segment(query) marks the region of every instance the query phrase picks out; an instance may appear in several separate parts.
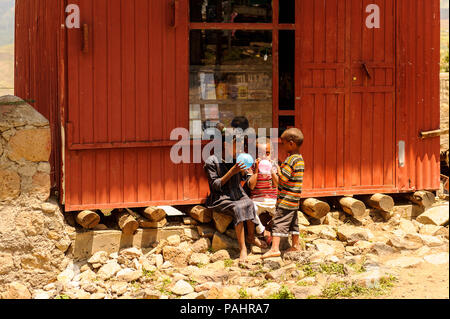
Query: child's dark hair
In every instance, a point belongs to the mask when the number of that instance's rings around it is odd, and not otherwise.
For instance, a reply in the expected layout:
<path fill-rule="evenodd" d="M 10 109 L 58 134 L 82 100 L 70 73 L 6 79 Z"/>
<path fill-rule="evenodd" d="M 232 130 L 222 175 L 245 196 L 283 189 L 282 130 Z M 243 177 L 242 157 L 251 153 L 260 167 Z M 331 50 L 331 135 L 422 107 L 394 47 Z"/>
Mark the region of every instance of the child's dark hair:
<path fill-rule="evenodd" d="M 289 142 L 292 141 L 298 146 L 300 146 L 303 144 L 304 136 L 300 129 L 294 128 L 289 128 L 282 134 L 281 139 Z"/>
<path fill-rule="evenodd" d="M 247 118 L 243 116 L 238 116 L 233 119 L 231 123 L 231 127 L 236 128 L 240 128 L 244 131 L 248 129 L 249 127 L 249 122 Z"/>

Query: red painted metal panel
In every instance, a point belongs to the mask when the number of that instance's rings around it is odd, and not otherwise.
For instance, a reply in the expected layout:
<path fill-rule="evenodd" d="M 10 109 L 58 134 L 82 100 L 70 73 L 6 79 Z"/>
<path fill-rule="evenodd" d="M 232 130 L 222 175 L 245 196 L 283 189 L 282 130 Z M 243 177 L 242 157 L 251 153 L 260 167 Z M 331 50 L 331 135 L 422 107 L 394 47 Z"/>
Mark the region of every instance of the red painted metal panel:
<path fill-rule="evenodd" d="M 64 9 L 62 0 L 16 0 L 16 95 L 37 101 L 32 104 L 51 121 L 54 144 L 52 163 L 54 186 L 61 175 L 65 184 L 65 202 L 67 210 L 94 208 L 145 206 L 151 204 L 182 204 L 197 203 L 204 199 L 208 189 L 201 164 L 172 164 L 168 157 L 172 142 L 168 141 L 171 128 L 188 126 L 188 1 L 180 0 L 176 28 L 171 27 L 174 17 L 173 0 L 152 1 L 140 0 L 72 0 L 82 9 L 82 24 L 89 24 L 89 53 L 82 53 L 81 30 L 67 30 L 67 39 L 60 32 Z M 325 1 L 297 0 L 297 23 L 287 27 L 296 31 L 296 124 L 302 128 L 306 138 L 303 150 L 307 167 L 304 196 L 325 196 L 382 192 L 389 193 L 439 188 L 439 138 L 420 140 L 419 132 L 439 128 L 439 0 L 329 0 Z M 381 30 L 365 28 L 366 6 L 373 3 L 381 7 Z M 60 114 L 66 127 L 64 172 L 59 172 L 61 148 Z M 399 167 L 398 141 L 406 142 L 405 167 Z M 243 28 L 272 29 L 272 24 L 245 24 Z M 223 28 L 220 24 L 191 24 L 193 28 Z M 234 25 L 226 24 L 225 29 L 233 29 Z M 363 67 L 364 62 L 370 74 L 370 78 Z"/>

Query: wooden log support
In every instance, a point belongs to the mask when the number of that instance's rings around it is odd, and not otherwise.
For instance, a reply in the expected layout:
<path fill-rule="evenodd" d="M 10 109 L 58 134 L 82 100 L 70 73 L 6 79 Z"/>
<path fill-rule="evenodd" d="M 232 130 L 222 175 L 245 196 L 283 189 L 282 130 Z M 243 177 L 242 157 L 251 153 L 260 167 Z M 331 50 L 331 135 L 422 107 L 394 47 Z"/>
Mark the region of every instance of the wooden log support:
<path fill-rule="evenodd" d="M 388 195 L 378 193 L 371 196 L 362 196 L 361 199 L 364 203 L 373 208 L 379 210 L 386 212 L 390 212 L 394 207 L 394 201 L 392 197 Z"/>
<path fill-rule="evenodd" d="M 435 196 L 433 193 L 426 191 L 417 191 L 413 194 L 409 194 L 407 195 L 407 199 L 416 204 L 426 209 L 430 207 L 434 204 L 435 200 Z"/>
<path fill-rule="evenodd" d="M 319 220 L 326 216 L 330 211 L 330 207 L 328 203 L 319 200 L 314 198 L 307 198 L 301 205 L 301 211 L 312 217 Z"/>
<path fill-rule="evenodd" d="M 233 217 L 229 215 L 223 214 L 224 213 L 213 212 L 213 218 L 216 229 L 221 233 L 225 233 L 226 230 L 233 220 Z"/>
<path fill-rule="evenodd" d="M 166 213 L 163 209 L 156 207 L 152 207 L 147 207 L 142 213 L 146 218 L 153 222 L 158 222 L 162 220 L 166 217 Z"/>
<path fill-rule="evenodd" d="M 212 221 L 212 211 L 203 206 L 199 205 L 198 205 L 196 206 L 195 206 L 190 210 L 189 215 L 196 220 L 201 223 L 208 223 Z"/>
<path fill-rule="evenodd" d="M 100 216 L 95 212 L 87 210 L 83 211 L 82 211 L 77 214 L 75 219 L 79 225 L 80 224 L 83 228 L 88 229 L 92 229 L 96 227 L 99 224 L 100 220 Z"/>
<path fill-rule="evenodd" d="M 365 204 L 361 201 L 351 197 L 342 197 L 338 201 L 344 212 L 352 216 L 357 219 L 361 218 L 366 216 L 366 208 Z"/>
<path fill-rule="evenodd" d="M 139 224 L 133 215 L 134 214 L 130 214 L 128 210 L 119 210 L 115 215 L 116 220 L 119 227 L 122 231 L 125 234 L 129 235 L 134 234 L 135 231 L 139 228 Z"/>

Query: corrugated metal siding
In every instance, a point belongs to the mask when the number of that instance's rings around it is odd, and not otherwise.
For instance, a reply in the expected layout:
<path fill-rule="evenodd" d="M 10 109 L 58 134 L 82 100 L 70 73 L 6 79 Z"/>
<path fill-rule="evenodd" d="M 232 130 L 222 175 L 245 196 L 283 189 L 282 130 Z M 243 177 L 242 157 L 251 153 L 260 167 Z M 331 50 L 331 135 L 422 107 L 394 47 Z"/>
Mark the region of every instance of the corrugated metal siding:
<path fill-rule="evenodd" d="M 120 0 L 72 1 L 82 8 L 82 22 L 90 26 L 90 53 L 81 53 L 81 30 L 67 30 L 67 39 L 58 37 L 63 0 L 17 0 L 16 55 L 16 94 L 27 99 L 36 99 L 34 106 L 51 120 L 54 140 L 53 169 L 59 177 L 59 112 L 66 115 L 65 201 L 67 210 L 164 204 L 198 203 L 206 196 L 208 189 L 201 165 L 173 165 L 169 159 L 169 134 L 173 127 L 188 127 L 188 48 L 187 1 L 181 0 L 177 29 L 170 26 L 173 21 L 172 1 Z M 297 89 L 296 124 L 304 130 L 306 138 L 303 150 L 306 162 L 305 196 L 322 196 L 363 193 L 411 191 L 417 189 L 437 189 L 439 185 L 439 138 L 419 140 L 419 131 L 437 129 L 439 125 L 439 0 L 329 0 L 325 1 L 297 0 Z M 376 2 L 382 9 L 382 30 L 368 30 L 364 28 L 365 6 Z M 398 143 L 401 139 L 406 142 L 406 166 L 398 166 Z M 58 49 L 67 47 L 67 79 L 63 67 L 58 68 Z M 362 68 L 363 61 L 367 64 L 373 79 L 368 79 Z M 67 106 L 64 94 L 58 95 L 58 88 L 65 92 L 67 84 Z"/>
<path fill-rule="evenodd" d="M 439 89 L 440 19 L 439 0 L 418 0 L 414 1 L 402 0 L 397 0 L 397 58 L 398 62 L 397 83 L 398 88 L 397 95 L 397 142 L 401 140 L 406 141 L 406 163 L 405 167 L 397 169 L 397 188 L 402 191 L 418 189 L 439 189 L 439 158 L 440 142 L 439 137 L 423 140 L 419 138 L 420 132 L 438 129 L 440 124 Z"/>
<path fill-rule="evenodd" d="M 172 1 L 120 0 L 102 0 L 96 1 L 80 0 L 75 2 L 82 8 L 83 23 L 90 26 L 90 53 L 82 54 L 80 30 L 68 30 L 68 87 L 69 91 L 68 106 L 68 138 L 66 186 L 66 208 L 72 210 L 86 207 L 121 206 L 143 206 L 153 203 L 167 203 L 197 201 L 206 194 L 202 165 L 174 165 L 169 158 L 171 129 L 178 127 L 188 127 L 188 77 L 187 2 L 183 3 L 180 9 L 187 14 L 180 18 L 176 29 L 172 27 L 173 15 Z"/>
<path fill-rule="evenodd" d="M 57 0 L 16 0 L 15 23 L 15 95 L 29 101 L 32 106 L 49 120 L 51 125 L 53 148 L 51 157 L 52 171 L 51 177 L 53 187 L 59 187 L 60 161 L 60 141 L 58 78 L 59 74 L 58 63 L 58 42 L 61 1 Z"/>

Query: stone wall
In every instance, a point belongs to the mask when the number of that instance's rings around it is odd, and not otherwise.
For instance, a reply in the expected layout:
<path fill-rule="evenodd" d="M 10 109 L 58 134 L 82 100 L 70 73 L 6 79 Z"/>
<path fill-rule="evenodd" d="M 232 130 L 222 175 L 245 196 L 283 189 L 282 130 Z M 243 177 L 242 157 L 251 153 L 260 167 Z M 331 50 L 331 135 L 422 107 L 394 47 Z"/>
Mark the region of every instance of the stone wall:
<path fill-rule="evenodd" d="M 8 289 L 10 283 L 18 282 L 29 288 L 41 287 L 55 280 L 57 274 L 66 267 L 68 262 L 65 254 L 71 243 L 66 228 L 63 215 L 56 201 L 49 201 L 50 191 L 50 169 L 49 159 L 51 151 L 51 138 L 49 122 L 31 106 L 15 96 L 0 97 L 0 295 Z"/>

